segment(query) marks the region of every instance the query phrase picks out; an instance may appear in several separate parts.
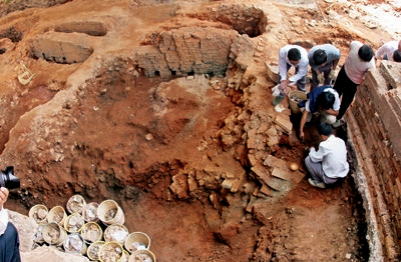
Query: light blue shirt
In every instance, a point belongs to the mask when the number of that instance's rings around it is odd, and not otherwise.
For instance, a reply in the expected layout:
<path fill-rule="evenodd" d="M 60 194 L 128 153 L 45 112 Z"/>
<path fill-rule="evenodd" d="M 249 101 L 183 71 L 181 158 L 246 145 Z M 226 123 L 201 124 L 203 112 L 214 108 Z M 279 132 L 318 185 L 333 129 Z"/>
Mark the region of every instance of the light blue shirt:
<path fill-rule="evenodd" d="M 309 63 L 313 70 L 318 70 L 318 66 L 316 65 L 314 60 L 313 57 L 315 51 L 319 49 L 323 50 L 327 55 L 327 62 L 325 63 L 330 63 L 341 58 L 341 53 L 339 49 L 330 44 L 325 44 L 321 45 L 318 45 L 311 48 L 308 54 Z"/>

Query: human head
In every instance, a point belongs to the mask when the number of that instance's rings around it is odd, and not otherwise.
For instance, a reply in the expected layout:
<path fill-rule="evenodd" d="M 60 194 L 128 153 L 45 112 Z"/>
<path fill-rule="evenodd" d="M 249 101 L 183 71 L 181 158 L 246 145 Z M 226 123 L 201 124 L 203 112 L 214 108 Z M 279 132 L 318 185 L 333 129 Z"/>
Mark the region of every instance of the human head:
<path fill-rule="evenodd" d="M 395 50 L 393 54 L 393 60 L 396 62 L 401 62 L 401 52 L 397 50 Z"/>
<path fill-rule="evenodd" d="M 289 61 L 294 62 L 298 62 L 301 58 L 301 52 L 296 48 L 292 48 L 288 51 L 288 55 L 287 56 Z"/>
<path fill-rule="evenodd" d="M 327 55 L 325 51 L 321 49 L 317 49 L 314 53 L 313 55 L 313 59 L 316 65 L 320 66 L 321 65 L 327 62 Z"/>
<path fill-rule="evenodd" d="M 317 101 L 316 102 L 318 107 L 320 107 L 325 110 L 330 109 L 332 108 L 335 101 L 335 96 L 331 92 L 325 91 L 327 92 L 323 92 L 317 97 Z"/>
<path fill-rule="evenodd" d="M 363 60 L 365 62 L 370 62 L 373 57 L 373 49 L 368 45 L 365 44 L 359 48 L 358 53 L 359 58 Z"/>
<path fill-rule="evenodd" d="M 329 136 L 332 134 L 333 134 L 333 130 L 330 124 L 326 123 L 323 123 L 318 126 L 318 131 L 319 135 L 328 137 Z"/>

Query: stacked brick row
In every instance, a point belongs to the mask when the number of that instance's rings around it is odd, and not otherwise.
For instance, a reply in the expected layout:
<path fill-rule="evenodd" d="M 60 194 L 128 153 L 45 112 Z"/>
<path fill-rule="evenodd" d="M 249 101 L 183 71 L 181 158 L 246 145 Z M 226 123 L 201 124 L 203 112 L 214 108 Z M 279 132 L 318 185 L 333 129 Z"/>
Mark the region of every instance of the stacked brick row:
<path fill-rule="evenodd" d="M 367 182 L 367 190 L 371 197 L 372 213 L 377 223 L 377 235 L 381 245 L 382 253 L 386 261 L 399 261 L 400 257 L 401 235 L 401 212 L 400 208 L 401 200 L 401 164 L 400 160 L 401 152 L 401 137 L 399 136 L 401 128 L 401 66 L 391 62 L 383 61 L 380 68 L 368 72 L 365 80 L 358 89 L 354 104 L 347 116 L 350 133 L 355 149 L 359 166 Z"/>

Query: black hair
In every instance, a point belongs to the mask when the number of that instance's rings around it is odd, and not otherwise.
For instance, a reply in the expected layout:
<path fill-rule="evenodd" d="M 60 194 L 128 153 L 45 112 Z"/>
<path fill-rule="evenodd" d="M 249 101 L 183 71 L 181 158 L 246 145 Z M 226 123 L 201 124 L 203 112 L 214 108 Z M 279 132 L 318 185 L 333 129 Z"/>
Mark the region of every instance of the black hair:
<path fill-rule="evenodd" d="M 316 65 L 318 65 L 318 66 L 327 62 L 327 55 L 325 51 L 321 49 L 317 49 L 314 53 L 313 55 L 313 59 Z"/>
<path fill-rule="evenodd" d="M 326 123 L 323 123 L 318 126 L 318 131 L 319 135 L 329 136 L 329 135 L 333 134 L 333 130 L 330 124 Z"/>
<path fill-rule="evenodd" d="M 364 44 L 363 46 L 359 48 L 358 53 L 358 55 L 363 61 L 368 62 L 373 58 L 373 49 L 368 45 Z"/>
<path fill-rule="evenodd" d="M 333 107 L 335 100 L 335 96 L 331 92 L 325 91 L 327 92 L 322 92 L 317 98 L 317 102 L 316 100 L 317 105 L 326 110 L 329 109 L 331 109 Z"/>
<path fill-rule="evenodd" d="M 396 50 L 395 50 L 393 54 L 393 60 L 396 62 L 401 62 L 401 55 L 400 51 Z"/>
<path fill-rule="evenodd" d="M 301 59 L 301 52 L 296 48 L 291 48 L 288 52 L 288 59 L 292 61 L 297 61 Z"/>

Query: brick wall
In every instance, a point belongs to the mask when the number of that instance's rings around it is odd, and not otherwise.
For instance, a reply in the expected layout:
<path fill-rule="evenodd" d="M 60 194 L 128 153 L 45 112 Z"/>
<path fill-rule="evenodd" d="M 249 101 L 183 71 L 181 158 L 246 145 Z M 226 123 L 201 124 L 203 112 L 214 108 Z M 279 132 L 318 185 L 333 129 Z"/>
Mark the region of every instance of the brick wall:
<path fill-rule="evenodd" d="M 386 261 L 400 261 L 401 231 L 401 212 L 400 208 L 401 200 L 401 164 L 400 160 L 401 154 L 401 64 L 383 61 L 379 68 L 368 72 L 363 83 L 359 86 L 354 104 L 348 111 L 346 116 L 349 129 L 349 133 L 357 160 L 357 174 L 365 181 L 364 192 L 367 196 L 367 202 L 365 208 L 371 210 L 371 231 L 377 230 L 377 232 L 370 232 L 370 235 L 376 235 L 380 246 L 376 251 L 381 253 L 382 258 Z"/>

